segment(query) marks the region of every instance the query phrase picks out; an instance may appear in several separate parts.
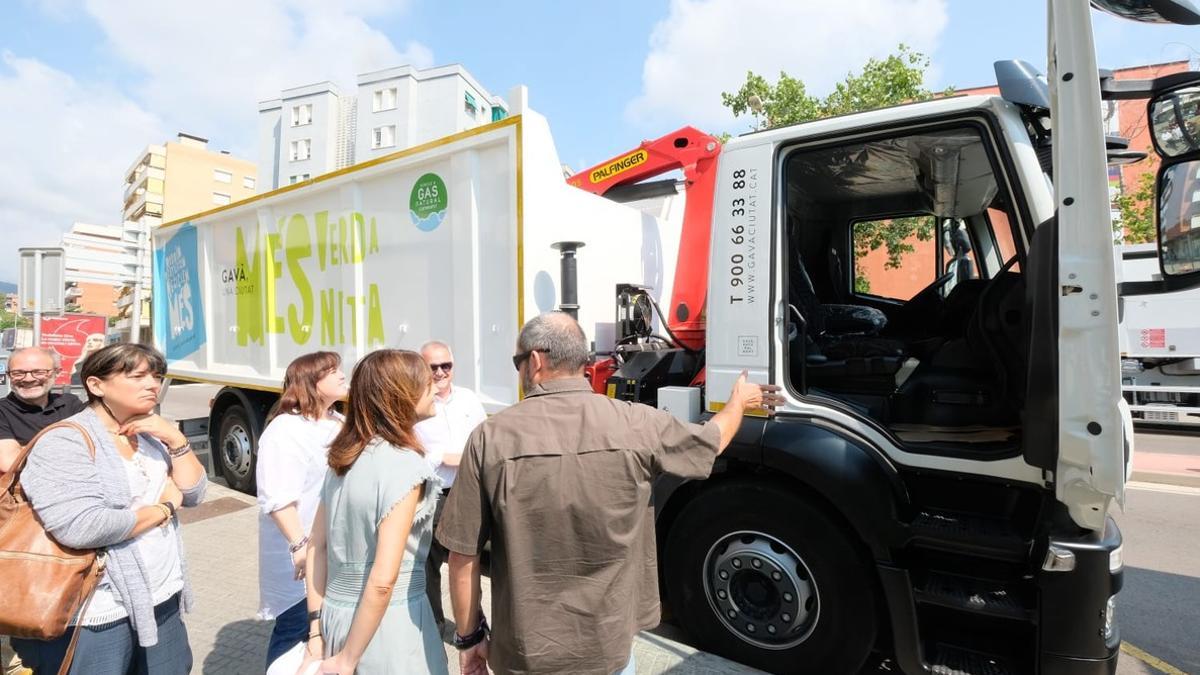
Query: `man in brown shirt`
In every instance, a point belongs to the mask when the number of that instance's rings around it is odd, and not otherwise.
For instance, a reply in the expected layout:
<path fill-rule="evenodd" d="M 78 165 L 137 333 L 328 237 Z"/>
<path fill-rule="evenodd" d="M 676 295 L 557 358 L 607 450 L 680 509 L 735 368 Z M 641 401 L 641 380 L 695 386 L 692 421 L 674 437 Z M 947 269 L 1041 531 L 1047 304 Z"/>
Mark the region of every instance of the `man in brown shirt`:
<path fill-rule="evenodd" d="M 705 425 L 688 424 L 648 406 L 614 400 L 592 392 L 582 373 L 589 357 L 586 338 L 577 323 L 565 313 L 551 312 L 529 321 L 520 333 L 515 361 L 527 399 L 486 420 L 469 436 L 457 478 L 435 536 L 450 552 L 450 588 L 459 639 L 470 637 L 481 624 L 479 552 L 491 540 L 492 637 L 460 653 L 463 675 L 486 672 L 485 661 L 498 673 L 615 673 L 630 665 L 633 635 L 660 622 L 660 612 L 651 489 L 654 479 L 664 472 L 691 479 L 706 479 L 718 454 L 730 443 L 746 410 L 777 404 L 776 387 L 746 383 L 745 373 L 736 383 L 725 407 Z"/>

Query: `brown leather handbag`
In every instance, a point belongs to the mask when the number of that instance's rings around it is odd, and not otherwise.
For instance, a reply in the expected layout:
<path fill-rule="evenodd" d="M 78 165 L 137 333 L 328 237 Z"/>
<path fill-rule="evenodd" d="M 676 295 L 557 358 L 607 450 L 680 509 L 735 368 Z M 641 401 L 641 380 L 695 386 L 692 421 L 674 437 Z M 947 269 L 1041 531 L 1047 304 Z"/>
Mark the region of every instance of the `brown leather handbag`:
<path fill-rule="evenodd" d="M 86 429 L 74 422 L 59 422 L 45 428 L 24 447 L 12 470 L 0 477 L 0 579 L 4 579 L 4 588 L 0 595 L 0 634 L 16 637 L 49 640 L 64 635 L 74 619 L 82 617 L 104 569 L 104 553 L 93 550 L 82 551 L 60 546 L 48 533 L 25 497 L 19 483 L 20 473 L 31 450 L 43 434 L 57 428 L 73 428 L 81 434 L 94 461 L 95 445 Z M 71 663 L 78 637 L 77 626 L 59 673 L 65 675 Z"/>

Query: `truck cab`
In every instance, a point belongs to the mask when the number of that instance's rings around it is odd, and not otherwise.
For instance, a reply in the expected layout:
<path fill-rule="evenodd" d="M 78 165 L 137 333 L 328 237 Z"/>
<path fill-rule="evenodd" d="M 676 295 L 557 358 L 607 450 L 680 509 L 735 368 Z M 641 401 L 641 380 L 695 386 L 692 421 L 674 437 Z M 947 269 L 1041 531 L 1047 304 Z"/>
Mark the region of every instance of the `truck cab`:
<path fill-rule="evenodd" d="M 1102 98 L 1147 98 L 1160 158 L 1159 287 L 1122 286 L 1122 296 L 1195 286 L 1200 255 L 1194 235 L 1198 74 L 1116 87 L 1097 78 L 1087 2 L 1051 2 L 1051 63 L 1046 80 L 1004 81 L 1020 68 L 999 68 L 1002 96 L 947 98 L 748 134 L 727 143 L 720 152 L 713 203 L 705 352 L 705 412 L 718 411 L 737 374 L 780 385 L 788 400 L 773 418 L 751 419 L 706 484 L 661 485 L 657 500 L 668 602 L 682 624 L 714 650 L 773 672 L 855 672 L 871 649 L 886 644 L 902 672 L 1114 673 L 1120 638 L 1114 615 L 1122 579 L 1121 535 L 1108 512 L 1122 501 L 1131 440 L 1121 394 L 1118 303 L 1100 113 Z M 912 252 L 898 268 L 887 259 L 885 237 L 894 232 Z M 1095 6 L 1130 16 L 1114 1 Z"/>

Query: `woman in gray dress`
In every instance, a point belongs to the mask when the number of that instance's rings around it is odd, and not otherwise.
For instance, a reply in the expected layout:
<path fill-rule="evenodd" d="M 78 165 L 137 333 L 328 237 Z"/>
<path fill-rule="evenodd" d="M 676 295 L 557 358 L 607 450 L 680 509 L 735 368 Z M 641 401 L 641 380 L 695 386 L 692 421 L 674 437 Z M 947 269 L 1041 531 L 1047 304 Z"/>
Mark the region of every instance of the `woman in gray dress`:
<path fill-rule="evenodd" d="M 434 415 L 434 387 L 429 368 L 418 353 L 400 350 L 379 350 L 366 355 L 353 370 L 345 424 L 329 446 L 329 470 L 322 489 L 322 502 L 311 533 L 307 561 L 310 659 L 324 657 L 320 673 L 447 673 L 447 664 L 437 625 L 425 592 L 424 568 L 432 537 L 432 519 L 439 490 L 438 480 L 413 432 L 414 423 Z"/>

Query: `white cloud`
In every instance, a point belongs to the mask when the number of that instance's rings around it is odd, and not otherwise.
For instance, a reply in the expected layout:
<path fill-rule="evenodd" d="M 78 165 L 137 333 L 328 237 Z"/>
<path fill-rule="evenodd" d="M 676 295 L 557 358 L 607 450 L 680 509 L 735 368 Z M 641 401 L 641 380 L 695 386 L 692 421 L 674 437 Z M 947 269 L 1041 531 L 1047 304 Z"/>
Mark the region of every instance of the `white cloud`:
<path fill-rule="evenodd" d="M 859 69 L 870 57 L 886 57 L 902 42 L 926 54 L 932 53 L 948 20 L 946 0 L 841 0 L 837 2 L 779 2 L 775 0 L 672 0 L 668 17 L 656 25 L 650 40 L 650 51 L 643 65 L 643 92 L 626 107 L 627 118 L 638 126 L 659 128 L 670 124 L 692 123 L 712 131 L 741 127 L 721 103 L 720 92 L 735 92 L 744 81 L 748 69 L 773 81 L 781 70 L 804 81 L 812 94 L 825 94 L 850 71 Z"/>
<path fill-rule="evenodd" d="M 14 280 L 18 245 L 54 245 L 73 221 L 119 223 L 124 171 L 145 145 L 166 141 L 180 130 L 212 139 L 211 146 L 252 159 L 257 157 L 256 121 L 258 101 L 277 97 L 282 89 L 330 79 L 351 93 L 356 73 L 403 64 L 425 67 L 433 64 L 432 50 L 417 41 L 398 45 L 368 20 L 404 11 L 406 3 L 393 0 L 210 0 L 202 6 L 185 3 L 120 0 L 39 0 L 44 14 L 58 20 L 87 15 L 97 23 L 107 44 L 89 47 L 114 56 L 129 67 L 118 82 L 83 81 L 34 59 L 6 53 L 0 63 L 0 103 L 0 155 L 9 159 L 0 164 L 0 280 Z"/>
<path fill-rule="evenodd" d="M 281 89 L 327 80 L 342 85 L 343 92 L 350 92 L 357 73 L 403 64 L 432 66 L 432 51 L 416 41 L 400 47 L 366 21 L 371 16 L 397 11 L 403 5 L 376 0 L 358 0 L 354 2 L 210 0 L 202 11 L 192 11 L 177 3 L 148 3 L 117 0 L 87 0 L 86 8 L 103 30 L 113 51 L 144 77 L 135 95 L 151 109 L 162 111 L 166 120 L 180 129 L 208 137 L 249 157 L 255 157 L 254 125 L 257 101 L 277 97 Z"/>
<path fill-rule="evenodd" d="M 160 118 L 105 85 L 83 83 L 34 59 L 20 58 L 6 51 L 0 58 L 0 127 L 8 131 L 0 135 L 0 177 L 0 280 L 16 281 L 17 249 L 22 246 L 54 246 L 74 221 L 117 223 L 120 219 L 123 172 L 150 138 L 162 139 L 165 132 Z"/>

